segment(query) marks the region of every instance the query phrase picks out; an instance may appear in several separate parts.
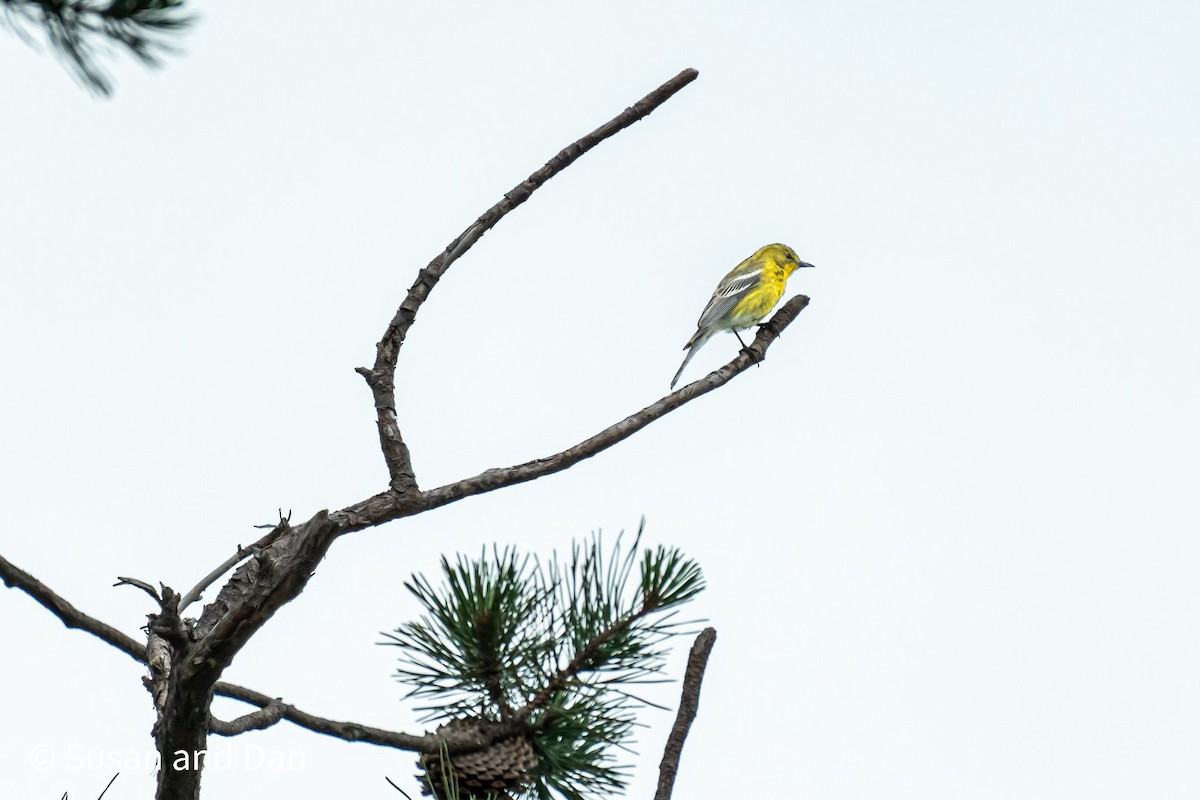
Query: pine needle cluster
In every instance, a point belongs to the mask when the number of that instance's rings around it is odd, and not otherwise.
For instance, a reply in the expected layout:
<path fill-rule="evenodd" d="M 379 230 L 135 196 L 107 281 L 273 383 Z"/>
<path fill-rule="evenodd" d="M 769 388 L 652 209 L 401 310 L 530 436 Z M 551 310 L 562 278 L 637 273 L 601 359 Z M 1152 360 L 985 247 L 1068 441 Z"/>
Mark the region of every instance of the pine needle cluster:
<path fill-rule="evenodd" d="M 617 763 L 613 749 L 626 749 L 637 711 L 650 703 L 632 692 L 637 685 L 661 681 L 667 641 L 692 623 L 677 620 L 678 609 L 705 588 L 701 568 L 675 548 L 640 549 L 641 525 L 631 547 L 623 551 L 620 537 L 607 553 L 600 534 L 574 544 L 569 556 L 544 564 L 509 547 L 473 558 L 441 559 L 442 583 L 438 586 L 419 574 L 405 584 L 424 607 L 424 615 L 386 635 L 402 651 L 396 677 L 411 687 L 407 696 L 422 700 L 423 720 L 476 721 L 507 726 L 530 741 L 537 763 L 524 782 L 494 796 L 551 798 L 554 794 L 576 800 L 624 788 L 629 767 Z"/>
<path fill-rule="evenodd" d="M 111 81 L 98 64 L 98 52 L 107 45 L 122 48 L 148 66 L 157 66 L 160 55 L 172 50 L 169 38 L 190 26 L 194 19 L 183 12 L 186 0 L 113 0 L 104 4 L 90 0 L 0 0 L 3 18 L 18 35 L 29 42 L 25 27 L 41 27 L 51 45 L 60 52 L 76 76 L 88 87 L 99 94 L 108 95 L 112 90 Z"/>

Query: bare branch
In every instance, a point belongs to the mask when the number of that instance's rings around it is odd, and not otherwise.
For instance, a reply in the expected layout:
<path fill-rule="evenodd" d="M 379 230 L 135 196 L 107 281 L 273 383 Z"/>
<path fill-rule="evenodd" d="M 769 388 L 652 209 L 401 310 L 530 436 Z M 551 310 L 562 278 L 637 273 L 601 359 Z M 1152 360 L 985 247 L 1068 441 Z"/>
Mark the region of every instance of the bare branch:
<path fill-rule="evenodd" d="M 684 744 L 691 725 L 697 713 L 701 686 L 708 659 L 716 639 L 716 630 L 710 627 L 703 630 L 697 637 L 691 649 L 685 675 L 677 717 L 667 741 L 660 767 L 660 775 L 655 800 L 670 800 Z"/>
<path fill-rule="evenodd" d="M 250 731 L 264 729 L 277 723 L 283 718 L 286 708 L 281 699 L 276 698 L 272 703 L 255 711 L 227 722 L 210 715 L 210 721 L 209 728 L 210 732 L 219 735 L 229 737 Z"/>
<path fill-rule="evenodd" d="M 133 578 L 118 576 L 118 582 L 113 585 L 114 587 L 127 586 L 139 589 L 151 597 L 157 603 L 161 603 L 161 597 L 158 590 L 147 582 Z"/>
<path fill-rule="evenodd" d="M 438 753 L 443 744 L 450 753 L 466 752 L 484 748 L 525 728 L 517 723 L 495 726 L 485 732 L 472 733 L 426 734 L 419 736 L 386 730 L 351 722 L 335 721 L 310 714 L 262 693 L 222 681 L 215 684 L 215 694 L 234 699 L 264 708 L 276 703 L 283 708 L 282 718 L 314 732 L 351 742 L 360 742 L 413 752 Z"/>
<path fill-rule="evenodd" d="M 180 614 L 190 605 L 200 599 L 203 592 L 219 578 L 247 557 L 260 553 L 263 549 L 271 544 L 288 529 L 287 524 L 290 520 L 291 512 L 285 517 L 280 510 L 280 522 L 273 525 L 255 527 L 267 527 L 272 530 L 246 549 L 239 545 L 236 553 L 231 556 L 224 562 L 206 576 L 181 599 L 179 608 Z"/>
<path fill-rule="evenodd" d="M 8 587 L 19 589 L 27 594 L 57 617 L 66 627 L 84 631 L 97 637 L 139 662 L 144 663 L 146 659 L 145 647 L 137 641 L 118 630 L 80 611 L 41 582 L 0 556 L 0 577 Z"/>
<path fill-rule="evenodd" d="M 328 549 L 339 533 L 339 526 L 331 520 L 327 511 L 320 511 L 305 523 L 293 528 L 283 519 L 277 528 L 281 533 L 273 543 L 237 570 L 212 603 L 203 612 L 194 632 L 196 639 L 188 649 L 187 668 L 193 676 L 210 676 L 212 685 L 236 654 L 278 609 L 301 593 Z"/>
<path fill-rule="evenodd" d="M 340 526 L 339 535 L 372 527 L 448 504 L 467 497 L 485 493 L 561 471 L 626 439 L 651 423 L 690 401 L 722 386 L 753 365 L 765 360 L 767 350 L 783 331 L 809 303 L 809 297 L 798 295 L 783 305 L 768 322 L 762 324 L 753 342 L 726 365 L 701 379 L 682 387 L 649 406 L 572 447 L 550 456 L 510 467 L 489 469 L 475 476 L 409 497 L 402 497 L 391 491 L 382 492 L 331 514 L 329 518 Z"/>
<path fill-rule="evenodd" d="M 568 468 L 628 438 L 651 423 L 686 403 L 720 387 L 751 366 L 764 360 L 769 346 L 808 304 L 809 298 L 800 294 L 787 302 L 771 319 L 760 328 L 754 341 L 727 365 L 703 378 L 679 389 L 647 407 L 576 445 L 554 455 L 506 468 L 491 469 L 472 477 L 423 493 L 420 500 L 422 510 L 438 507 L 460 499 L 536 479 Z"/>
<path fill-rule="evenodd" d="M 337 722 L 308 714 L 265 694 L 233 684 L 217 682 L 214 693 L 264 708 L 276 705 L 282 709 L 281 717 L 311 730 L 351 741 L 361 741 L 410 751 L 437 752 L 439 738 L 431 735 L 417 736 L 378 729 L 349 722 Z M 61 620 L 66 627 L 90 633 L 141 663 L 147 663 L 146 647 L 118 630 L 82 612 L 35 578 L 0 556 L 0 577 L 8 587 L 23 591 Z"/>
<path fill-rule="evenodd" d="M 448 268 L 503 217 L 528 199 L 533 192 L 595 146 L 651 113 L 699 75 L 695 69 L 686 69 L 611 120 L 562 150 L 528 178 L 510 191 L 454 240 L 420 272 L 377 346 L 377 355 L 373 368 L 357 368 L 357 372 L 365 378 L 372 391 L 377 412 L 377 426 L 381 447 L 389 472 L 391 489 L 402 495 L 412 495 L 418 492 L 409 452 L 402 438 L 397 420 L 394 382 L 398 354 L 420 307 Z"/>
<path fill-rule="evenodd" d="M 200 599 L 204 590 L 244 559 L 260 551 L 254 547 L 243 548 L 239 545 L 236 552 L 206 576 L 181 598 L 179 608 L 180 614 L 193 603 Z"/>
<path fill-rule="evenodd" d="M 315 732 L 352 742 L 361 742 L 410 751 L 421 751 L 423 746 L 428 744 L 427 738 L 433 741 L 434 752 L 436 752 L 436 737 L 417 736 L 380 729 L 351 722 L 335 721 L 310 714 L 262 693 L 240 686 L 220 681 L 215 684 L 215 694 L 231 698 L 264 708 L 277 704 L 282 708 L 282 718 Z"/>

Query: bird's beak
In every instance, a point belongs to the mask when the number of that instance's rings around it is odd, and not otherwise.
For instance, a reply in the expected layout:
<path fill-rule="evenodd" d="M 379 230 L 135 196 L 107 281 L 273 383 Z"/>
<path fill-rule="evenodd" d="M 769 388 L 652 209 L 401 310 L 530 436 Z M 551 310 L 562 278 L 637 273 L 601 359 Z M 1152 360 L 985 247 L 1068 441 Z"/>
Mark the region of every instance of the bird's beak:
<path fill-rule="evenodd" d="M 797 261 L 797 268 L 814 268 L 814 265 L 801 261 Z"/>

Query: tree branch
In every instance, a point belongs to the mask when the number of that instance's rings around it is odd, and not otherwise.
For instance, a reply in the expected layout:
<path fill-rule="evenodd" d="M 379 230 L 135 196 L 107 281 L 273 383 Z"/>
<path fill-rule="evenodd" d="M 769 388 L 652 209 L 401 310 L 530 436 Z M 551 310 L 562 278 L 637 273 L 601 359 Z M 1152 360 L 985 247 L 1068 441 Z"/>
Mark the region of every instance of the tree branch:
<path fill-rule="evenodd" d="M 206 607 L 195 629 L 196 640 L 189 648 L 187 669 L 194 677 L 203 674 L 211 687 L 236 654 L 276 611 L 301 593 L 340 530 L 327 511 L 320 511 L 305 523 L 293 528 L 283 519 L 276 528 L 278 535 L 274 542 L 237 570 L 213 603 Z"/>
<path fill-rule="evenodd" d="M 495 469 L 425 493 L 403 475 L 412 473 L 406 449 L 394 449 L 403 444 L 395 423 L 393 381 L 397 354 L 420 306 L 446 268 L 510 210 L 528 198 L 533 191 L 596 144 L 643 117 L 696 77 L 695 70 L 686 70 L 616 118 L 564 150 L 472 225 L 421 273 L 377 347 L 376 369 L 363 371 L 382 405 L 380 421 L 383 448 L 393 480 L 388 490 L 335 513 L 322 512 L 296 529 L 281 521 L 274 543 L 236 571 L 214 602 L 207 607 L 195 629 L 184 670 L 190 677 L 193 671 L 215 681 L 237 652 L 274 612 L 301 593 L 333 540 L 343 534 L 422 512 L 467 497 L 535 479 L 565 469 L 620 442 L 681 405 L 724 384 L 751 365 L 762 361 L 770 344 L 808 303 L 806 296 L 793 298 L 759 329 L 756 339 L 725 367 L 669 395 L 650 406 L 573 447 L 549 457 L 502 469 Z"/>
<path fill-rule="evenodd" d="M 286 525 L 290 520 L 291 511 L 286 518 L 280 512 L 280 522 L 274 526 L 268 526 L 271 530 L 251 546 L 243 548 L 239 545 L 236 552 L 206 576 L 194 587 L 180 599 L 180 614 L 194 602 L 200 599 L 203 592 L 230 569 L 248 557 L 259 554 L 263 549 L 273 543 L 287 529 Z"/>
<path fill-rule="evenodd" d="M 526 719 L 531 713 L 545 705 L 556 692 L 564 688 L 596 654 L 600 647 L 615 636 L 623 632 L 640 619 L 653 612 L 647 609 L 642 609 L 620 620 L 594 637 L 580 649 L 566 666 L 558 670 L 536 694 L 520 709 L 514 715 L 517 720 Z"/>
<path fill-rule="evenodd" d="M 128 586 L 136 588 L 145 593 L 157 603 L 161 604 L 161 598 L 160 591 L 147 582 L 138 579 L 122 576 L 118 576 L 118 580 L 113 587 Z"/>
<path fill-rule="evenodd" d="M 32 576 L 0 556 L 0 577 L 8 587 L 19 589 L 27 594 L 57 617 L 66 627 L 84 631 L 93 635 L 141 663 L 146 661 L 145 646 L 118 630 L 83 613 Z"/>
<path fill-rule="evenodd" d="M 361 742 L 410 751 L 423 751 L 424 747 L 432 745 L 432 752 L 437 752 L 437 736 L 416 736 L 372 727 L 352 722 L 335 721 L 310 714 L 270 696 L 241 686 L 221 681 L 215 685 L 215 694 L 264 708 L 277 704 L 282 710 L 281 718 L 314 732 L 353 742 Z"/>
<path fill-rule="evenodd" d="M 256 711 L 227 722 L 210 715 L 209 729 L 211 733 L 223 736 L 229 737 L 250 731 L 264 729 L 277 723 L 283 718 L 285 707 L 281 700 L 277 698 L 272 702 Z"/>
<path fill-rule="evenodd" d="M 684 744 L 691 725 L 697 713 L 701 686 L 708 659 L 716 639 L 716 630 L 710 627 L 703 630 L 697 637 L 691 649 L 685 675 L 677 717 L 667 741 L 660 767 L 660 775 L 655 800 L 670 800 Z"/>
<path fill-rule="evenodd" d="M 536 479 L 568 468 L 628 438 L 638 431 L 688 402 L 720 387 L 751 366 L 764 360 L 769 346 L 807 305 L 810 299 L 800 294 L 789 301 L 760 329 L 754 341 L 728 364 L 705 377 L 679 389 L 647 407 L 572 447 L 554 455 L 506 468 L 491 469 L 472 477 L 423 493 L 421 498 L 423 510 L 438 507 L 460 499 Z"/>
<path fill-rule="evenodd" d="M 427 734 L 422 736 L 393 732 L 349 722 L 338 722 L 311 715 L 268 695 L 230 683 L 218 682 L 215 687 L 217 694 L 258 706 L 262 709 L 275 705 L 282 709 L 281 717 L 310 730 L 350 741 L 361 741 L 405 750 L 437 753 L 439 737 Z M 101 621 L 82 612 L 31 575 L 0 556 L 0 577 L 8 587 L 23 591 L 58 618 L 68 628 L 80 630 L 95 636 L 142 664 L 146 664 L 146 647 L 130 637 Z M 225 734 L 214 728 L 213 733 Z"/>
<path fill-rule="evenodd" d="M 477 475 L 407 498 L 397 498 L 393 493 L 381 493 L 330 515 L 343 526 L 341 533 L 364 529 L 445 505 L 467 497 L 493 491 L 519 483 L 526 482 L 566 469 L 628 438 L 638 431 L 688 402 L 722 386 L 753 365 L 765 360 L 768 348 L 809 303 L 809 297 L 798 295 L 783 305 L 768 322 L 761 324 L 754 341 L 725 366 L 694 382 L 684 386 L 634 414 L 570 448 L 550 456 L 509 467 L 489 469 Z"/>
<path fill-rule="evenodd" d="M 248 548 L 242 548 L 239 544 L 237 551 L 207 575 L 181 598 L 179 608 L 180 613 L 202 597 L 203 592 L 218 579 L 239 563 L 249 557 L 257 554 L 259 550 L 252 546 Z"/>
<path fill-rule="evenodd" d="M 503 217 L 528 199 L 532 193 L 595 146 L 651 113 L 699 75 L 695 69 L 686 69 L 614 118 L 560 151 L 541 168 L 506 194 L 453 241 L 420 272 L 377 346 L 376 360 L 373 367 L 356 369 L 366 380 L 372 391 L 377 414 L 377 426 L 381 447 L 388 469 L 391 489 L 403 496 L 418 493 L 409 451 L 402 438 L 397 420 L 395 394 L 395 374 L 398 355 L 419 309 L 448 268 Z"/>
<path fill-rule="evenodd" d="M 265 708 L 277 703 L 283 710 L 281 718 L 314 732 L 351 742 L 360 742 L 407 751 L 434 754 L 438 753 L 443 746 L 452 754 L 483 749 L 528 727 L 514 722 L 489 727 L 486 731 L 415 735 L 381 729 L 352 722 L 335 721 L 310 714 L 280 700 L 244 687 L 219 681 L 215 686 L 215 694 Z"/>

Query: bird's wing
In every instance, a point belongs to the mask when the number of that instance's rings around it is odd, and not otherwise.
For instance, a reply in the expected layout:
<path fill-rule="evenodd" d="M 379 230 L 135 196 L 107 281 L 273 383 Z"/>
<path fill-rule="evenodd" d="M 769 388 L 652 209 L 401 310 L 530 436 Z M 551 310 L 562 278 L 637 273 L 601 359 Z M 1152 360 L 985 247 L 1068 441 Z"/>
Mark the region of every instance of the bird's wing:
<path fill-rule="evenodd" d="M 701 315 L 697 325 L 699 329 L 717 323 L 728 312 L 759 283 L 763 269 L 763 264 L 746 265 L 740 266 L 728 275 L 721 281 Z M 743 272 L 743 266 L 748 268 Z"/>

